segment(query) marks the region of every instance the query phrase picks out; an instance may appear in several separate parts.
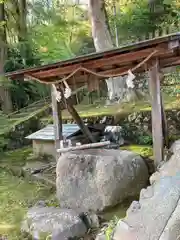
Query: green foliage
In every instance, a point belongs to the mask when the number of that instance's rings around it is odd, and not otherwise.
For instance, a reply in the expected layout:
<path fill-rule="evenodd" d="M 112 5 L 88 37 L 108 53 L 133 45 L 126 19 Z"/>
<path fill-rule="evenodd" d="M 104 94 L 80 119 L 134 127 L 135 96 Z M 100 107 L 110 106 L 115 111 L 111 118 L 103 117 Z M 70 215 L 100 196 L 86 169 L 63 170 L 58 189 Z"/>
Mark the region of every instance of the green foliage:
<path fill-rule="evenodd" d="M 0 152 L 3 152 L 8 142 L 8 141 L 4 136 L 0 136 Z"/>
<path fill-rule="evenodd" d="M 142 144 L 147 145 L 151 145 L 152 143 L 152 137 L 148 135 L 139 135 L 137 141 L 138 144 L 141 144 L 144 145 Z"/>
<path fill-rule="evenodd" d="M 105 231 L 106 240 L 111 240 L 112 239 L 112 235 L 115 227 L 117 224 L 119 220 L 115 215 L 114 219 L 113 219 L 109 222 L 108 226 Z"/>
<path fill-rule="evenodd" d="M 140 40 L 147 39 L 170 32 L 178 31 L 179 26 L 178 22 L 180 12 L 180 8 L 178 8 L 179 1 L 169 1 L 161 0 L 153 1 L 153 6 L 149 5 L 148 0 L 136 0 L 125 4 L 126 1 L 122 6 L 122 1 L 117 1 L 116 5 L 117 11 L 116 17 L 112 12 L 112 2 L 111 0 L 107 7 L 109 15 L 109 20 L 113 36 L 115 32 L 115 23 L 116 23 L 118 34 L 120 44 L 125 44 Z"/>
<path fill-rule="evenodd" d="M 22 81 L 25 79 L 19 79 L 19 81 L 7 81 L 7 78 L 5 81 L 7 86 L 7 83 L 9 83 L 9 86 L 14 107 L 14 109 L 17 109 L 22 108 L 33 102 L 45 97 L 50 94 L 49 89 L 47 86 L 40 84 L 36 82 L 30 82 Z M 26 61 L 26 66 L 24 65 L 19 46 L 14 44 L 11 48 L 8 49 L 8 59 L 6 62 L 5 67 L 5 71 L 8 72 L 13 71 L 24 68 L 25 67 L 35 66 L 39 64 L 40 60 L 36 57 L 36 59 L 34 56 L 36 53 L 35 49 L 33 53 L 34 54 L 29 55 L 32 56 L 28 58 L 28 61 Z M 29 44 L 29 51 L 33 49 L 31 47 Z"/>
<path fill-rule="evenodd" d="M 30 29 L 31 35 L 32 40 L 33 38 L 33 43 L 36 47 L 39 57 L 43 63 L 53 62 L 70 58 L 78 54 L 82 46 L 83 42 L 86 44 L 86 38 L 90 43 L 88 36 L 90 28 L 85 20 L 80 22 L 77 16 L 81 16 L 82 12 L 83 11 L 76 7 L 75 10 L 71 7 L 61 8 L 44 8 L 44 4 L 40 2 L 36 2 L 32 7 L 34 15 L 33 23 Z"/>
<path fill-rule="evenodd" d="M 164 78 L 164 86 L 162 86 L 162 89 L 163 91 L 171 96 L 176 96 L 178 99 L 180 95 L 180 72 L 178 68 L 177 69 L 177 70 L 171 73 L 166 74 Z"/>
<path fill-rule="evenodd" d="M 152 136 L 148 135 L 146 135 L 143 131 L 142 133 L 142 128 L 141 123 L 137 124 L 129 122 L 128 122 L 124 124 L 123 125 L 122 137 L 127 140 L 136 144 L 141 145 L 152 145 Z"/>

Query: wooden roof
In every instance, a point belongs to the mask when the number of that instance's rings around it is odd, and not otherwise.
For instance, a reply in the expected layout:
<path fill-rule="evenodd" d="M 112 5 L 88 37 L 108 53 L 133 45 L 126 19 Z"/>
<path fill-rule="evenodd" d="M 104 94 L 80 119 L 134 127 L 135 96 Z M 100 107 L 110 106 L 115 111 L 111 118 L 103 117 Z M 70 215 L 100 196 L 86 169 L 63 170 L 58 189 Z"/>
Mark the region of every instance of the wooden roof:
<path fill-rule="evenodd" d="M 163 68 L 180 65 L 180 33 L 177 33 L 157 38 L 136 43 L 126 46 L 119 48 L 115 48 L 111 50 L 87 55 L 74 58 L 59 62 L 38 67 L 30 68 L 16 71 L 4 74 L 5 76 L 13 79 L 17 79 L 22 76 L 29 77 L 33 79 L 41 82 L 47 84 L 57 83 L 66 80 L 70 86 L 76 86 L 75 88 L 80 87 L 87 83 L 89 76 L 92 75 L 99 79 L 104 79 L 109 77 L 125 75 L 129 69 L 133 72 L 142 72 L 147 70 L 147 64 L 150 60 L 154 58 L 158 58 L 160 63 L 160 67 Z"/>

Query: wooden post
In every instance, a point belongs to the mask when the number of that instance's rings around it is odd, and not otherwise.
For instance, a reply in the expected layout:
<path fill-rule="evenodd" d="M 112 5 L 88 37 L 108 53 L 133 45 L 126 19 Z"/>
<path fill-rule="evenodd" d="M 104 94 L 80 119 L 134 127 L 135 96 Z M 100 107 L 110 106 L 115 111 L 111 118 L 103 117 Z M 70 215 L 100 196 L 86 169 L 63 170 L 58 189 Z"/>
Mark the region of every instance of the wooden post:
<path fill-rule="evenodd" d="M 162 116 L 162 105 L 160 89 L 160 85 L 159 66 L 159 61 L 156 59 L 153 63 L 149 71 L 149 87 L 151 99 L 152 111 L 152 124 L 153 144 L 153 148 L 155 167 L 157 168 L 160 163 L 163 159 L 163 135 Z"/>
<path fill-rule="evenodd" d="M 73 108 L 72 100 L 71 98 L 65 99 L 62 89 L 61 90 L 62 101 L 71 115 L 78 125 L 83 133 L 89 140 L 92 143 L 96 142 L 95 141 L 90 131 L 89 132 L 89 128 L 85 125 L 83 121 L 74 107 Z"/>
<path fill-rule="evenodd" d="M 56 159 L 57 161 L 58 159 L 60 154 L 58 152 L 57 154 L 57 149 L 59 149 L 60 145 L 60 141 L 63 140 L 62 127 L 62 116 L 60 102 L 57 102 L 56 98 L 53 92 L 53 87 L 51 87 L 52 106 L 53 119 L 54 129 L 55 143 Z"/>
<path fill-rule="evenodd" d="M 76 110 L 73 106 L 72 101 L 71 103 L 71 99 L 66 99 L 66 105 L 69 112 L 72 116 L 73 118 L 76 122 L 85 136 L 89 139 L 90 142 L 94 143 L 95 141 L 90 131 L 89 132 L 89 128 L 85 125 L 83 121 Z"/>
<path fill-rule="evenodd" d="M 162 123 L 163 133 L 164 147 L 165 145 L 168 150 L 169 148 L 169 142 L 168 129 L 166 115 L 163 102 L 162 93 L 161 95 L 161 103 L 162 119 Z M 159 71 L 160 75 L 159 73 L 160 78 L 160 82 L 163 82 L 164 80 L 164 76 L 163 72 Z"/>
<path fill-rule="evenodd" d="M 163 103 L 162 96 L 161 94 L 161 102 L 162 116 L 162 124 L 163 132 L 164 144 L 167 148 L 168 150 L 170 146 L 169 147 L 169 142 L 168 129 L 166 115 Z"/>

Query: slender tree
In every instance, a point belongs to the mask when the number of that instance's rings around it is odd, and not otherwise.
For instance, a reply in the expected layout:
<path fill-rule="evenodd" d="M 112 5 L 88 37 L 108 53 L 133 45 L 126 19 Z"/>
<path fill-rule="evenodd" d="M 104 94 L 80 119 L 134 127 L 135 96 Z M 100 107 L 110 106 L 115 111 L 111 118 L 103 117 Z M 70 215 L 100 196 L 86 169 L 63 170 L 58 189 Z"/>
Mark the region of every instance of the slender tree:
<path fill-rule="evenodd" d="M 17 31 L 18 36 L 18 40 L 20 45 L 20 51 L 23 61 L 24 65 L 26 65 L 26 61 L 29 56 L 28 55 L 28 50 L 29 46 L 28 41 L 27 24 L 27 4 L 26 0 L 22 0 L 16 1 L 18 0 L 13 0 L 12 3 L 14 6 L 16 10 L 17 23 L 18 33 Z"/>
<path fill-rule="evenodd" d="M 8 87 L 6 84 L 6 81 L 3 76 L 4 72 L 5 63 L 7 58 L 7 48 L 6 29 L 6 24 L 5 11 L 5 7 L 4 2 L 0 1 L 0 74 L 1 78 L 0 87 L 0 99 L 1 109 L 2 109 L 4 113 L 8 113 L 12 111 L 12 104 L 11 97 L 9 92 Z"/>

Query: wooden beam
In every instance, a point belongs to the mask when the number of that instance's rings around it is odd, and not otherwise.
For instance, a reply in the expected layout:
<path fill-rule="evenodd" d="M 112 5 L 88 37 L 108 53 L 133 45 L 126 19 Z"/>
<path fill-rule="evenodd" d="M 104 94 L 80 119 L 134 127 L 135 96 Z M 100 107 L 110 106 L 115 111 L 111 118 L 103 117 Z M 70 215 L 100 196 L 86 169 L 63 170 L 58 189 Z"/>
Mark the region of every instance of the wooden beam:
<path fill-rule="evenodd" d="M 153 52 L 153 51 L 157 50 L 159 51 L 152 56 L 154 57 L 166 54 L 170 52 L 170 49 L 169 51 L 166 44 L 166 48 L 161 46 L 150 48 L 144 49 L 137 51 L 133 51 L 128 53 L 118 54 L 110 57 L 106 56 L 102 59 L 99 59 L 95 61 L 92 60 L 88 62 L 83 64 L 83 67 L 88 68 L 98 68 L 111 65 L 127 65 L 128 63 L 130 64 L 135 61 L 140 61 L 140 60 L 145 58 Z"/>
<path fill-rule="evenodd" d="M 139 51 L 139 52 L 137 51 L 126 53 L 121 54 L 112 56 L 110 57 L 106 57 L 106 56 L 102 59 L 101 59 L 94 61 L 90 61 L 86 63 L 83 64 L 83 67 L 88 68 L 100 68 L 106 66 L 117 64 L 126 64 L 130 62 L 142 59 L 146 57 L 150 54 L 156 49 L 152 48 L 147 48 L 149 49 L 144 49 Z"/>
<path fill-rule="evenodd" d="M 119 76 L 124 75 L 126 75 L 128 70 L 129 70 L 136 66 L 136 64 L 132 65 L 131 63 L 131 65 L 123 67 L 121 67 L 113 69 L 102 71 L 98 72 L 98 74 L 107 75 L 112 75 L 119 74 Z M 143 71 L 143 70 L 141 67 L 142 71 Z M 139 69 L 138 69 L 139 71 L 141 70 Z"/>
<path fill-rule="evenodd" d="M 159 65 L 159 61 L 156 59 L 152 64 L 149 71 L 149 87 L 151 99 L 152 111 L 152 125 L 153 145 L 153 149 L 155 165 L 156 169 L 158 167 L 161 161 L 163 161 L 163 134 L 162 115 L 161 97 L 160 88 L 160 82 Z"/>
<path fill-rule="evenodd" d="M 62 89 L 61 90 L 62 102 L 63 102 L 68 111 L 76 122 L 85 136 L 88 138 L 91 143 L 94 143 L 95 141 L 90 131 L 89 132 L 89 128 L 85 125 L 83 121 L 74 107 L 72 103 L 72 99 L 71 98 L 65 99 Z"/>
<path fill-rule="evenodd" d="M 175 49 L 179 47 L 180 45 L 180 44 L 179 40 L 172 40 L 174 41 L 170 41 L 168 45 L 168 48 L 171 49 Z"/>
<path fill-rule="evenodd" d="M 108 146 L 110 145 L 110 141 L 104 141 L 106 142 L 101 142 L 86 144 L 78 146 L 65 148 L 59 149 L 58 148 L 57 152 L 62 153 L 73 151 L 80 150 L 89 149 L 103 147 Z"/>
<path fill-rule="evenodd" d="M 175 57 L 164 59 L 160 61 L 160 65 L 164 68 L 171 67 L 172 66 L 176 66 L 180 65 L 180 56 L 176 56 L 178 57 Z"/>
<path fill-rule="evenodd" d="M 53 87 L 51 87 L 51 91 L 52 105 L 53 120 L 54 128 L 55 143 L 56 159 L 57 161 L 59 157 L 59 154 L 57 153 L 57 149 L 59 149 L 61 139 L 62 140 L 63 140 L 62 125 L 62 120 L 61 103 L 59 102 L 57 102 L 56 98 L 53 91 Z"/>
<path fill-rule="evenodd" d="M 38 78 L 47 78 L 56 76 L 61 75 L 61 76 L 72 73 L 74 71 L 80 67 L 81 67 L 81 64 L 73 64 L 75 65 L 70 65 L 57 67 L 53 69 L 41 71 L 41 72 L 34 73 L 33 75 Z"/>

